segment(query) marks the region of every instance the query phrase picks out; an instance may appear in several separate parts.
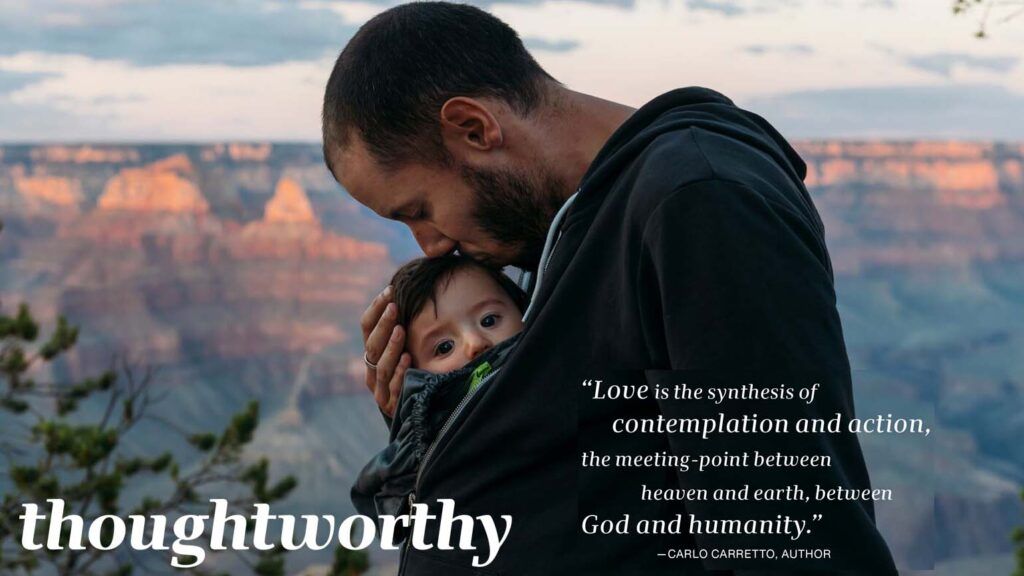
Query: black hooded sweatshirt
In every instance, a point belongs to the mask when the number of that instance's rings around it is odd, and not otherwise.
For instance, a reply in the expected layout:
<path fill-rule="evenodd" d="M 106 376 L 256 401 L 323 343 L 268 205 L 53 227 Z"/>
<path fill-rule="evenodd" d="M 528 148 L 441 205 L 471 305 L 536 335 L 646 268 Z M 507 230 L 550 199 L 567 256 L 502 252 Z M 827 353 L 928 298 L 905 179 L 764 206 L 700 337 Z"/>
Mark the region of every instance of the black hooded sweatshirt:
<path fill-rule="evenodd" d="M 709 89 L 687 88 L 666 93 L 640 108 L 612 135 L 585 174 L 574 201 L 556 225 L 558 236 L 534 293 L 525 329 L 501 372 L 475 392 L 435 443 L 430 459 L 422 464 L 412 497 L 436 511 L 438 498 L 453 498 L 459 515 L 513 515 L 512 529 L 492 565 L 473 569 L 470 559 L 488 546 L 480 529 L 472 536 L 478 551 L 403 549 L 400 574 L 409 576 L 491 574 L 512 575 L 730 574 L 851 573 L 876 576 L 896 573 L 888 548 L 875 527 L 872 504 L 862 501 L 815 501 L 815 489 L 870 487 L 860 446 L 851 434 L 752 434 L 614 433 L 615 419 L 729 418 L 751 413 L 763 418 L 853 417 L 851 381 L 822 223 L 802 182 L 807 167 L 787 142 L 764 120 Z M 609 383 L 738 387 L 752 383 L 758 389 L 820 385 L 813 403 L 761 400 L 721 404 L 672 399 L 594 400 L 585 379 Z M 749 466 L 680 471 L 678 467 L 582 466 L 582 453 L 630 455 L 691 456 L 747 453 Z M 700 519 L 801 519 L 810 530 L 794 541 L 790 535 L 691 535 L 690 516 Z M 799 486 L 812 502 L 712 498 L 714 488 L 743 488 Z M 831 465 L 788 468 L 753 465 L 753 457 L 778 454 L 828 457 Z M 671 501 L 644 497 L 644 489 L 708 489 L 708 497 Z M 628 514 L 629 534 L 584 534 L 587 519 L 621 521 Z M 682 530 L 667 528 L 660 534 L 637 534 L 640 519 L 681 522 Z M 787 560 L 777 556 L 787 549 L 828 549 L 828 558 Z M 745 550 L 746 559 L 715 559 L 722 549 Z M 436 524 L 429 524 L 425 542 L 437 542 Z M 776 561 L 766 561 L 756 550 L 775 549 Z"/>

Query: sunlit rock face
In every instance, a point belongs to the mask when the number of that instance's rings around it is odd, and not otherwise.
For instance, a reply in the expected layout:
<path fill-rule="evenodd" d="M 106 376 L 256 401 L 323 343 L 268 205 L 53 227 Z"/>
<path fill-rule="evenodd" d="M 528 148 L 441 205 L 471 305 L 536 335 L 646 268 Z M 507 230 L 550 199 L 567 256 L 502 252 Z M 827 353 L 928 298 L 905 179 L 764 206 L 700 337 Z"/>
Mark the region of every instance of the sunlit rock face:
<path fill-rule="evenodd" d="M 263 221 L 267 223 L 302 224 L 319 227 L 319 223 L 308 198 L 302 187 L 296 182 L 289 178 L 282 178 L 277 184 L 273 198 L 266 204 Z"/>
<path fill-rule="evenodd" d="M 300 365 L 310 355 L 326 355 L 317 365 L 336 363 L 303 388 L 306 395 L 356 390 L 345 369 L 350 359 L 358 358 L 358 316 L 394 268 L 387 246 L 373 238 L 371 222 L 346 235 L 343 228 L 352 216 L 350 202 L 325 171 L 314 147 L 283 149 L 283 159 L 273 158 L 271 144 L 227 144 L 204 147 L 133 147 L 121 154 L 117 148 L 63 147 L 4 149 L 5 159 L 0 162 L 0 205 L 4 206 L 6 230 L 0 237 L 0 258 L 12 258 L 0 273 L 0 295 L 31 299 L 45 319 L 61 312 L 89 328 L 76 354 L 79 370 L 104 365 L 112 350 L 130 350 L 141 360 L 176 371 L 248 361 L 257 373 L 276 374 Z M 307 185 L 325 206 L 344 206 L 321 219 Z M 267 376 L 264 383 L 287 389 L 292 383 Z M 98 149 L 112 161 L 105 164 Z"/>
<path fill-rule="evenodd" d="M 228 143 L 203 146 L 52 146 L 0 148 L 0 202 L 9 226 L 0 241 L 0 253 L 18 259 L 23 275 L 63 298 L 39 304 L 48 311 L 62 304 L 98 320 L 118 306 L 129 320 L 194 305 L 233 307 L 239 301 L 296 305 L 300 303 L 339 307 L 331 315 L 353 319 L 395 266 L 383 225 L 340 190 L 324 168 L 317 146 L 290 146 L 265 143 Z M 953 142 L 802 142 L 795 145 L 808 164 L 806 183 L 823 218 L 837 275 L 855 276 L 882 271 L 958 270 L 980 263 L 1016 262 L 1024 259 L 1024 242 L 1019 241 L 1024 214 L 1024 156 L 1020 145 Z M 294 349 L 294 342 L 355 342 L 354 323 L 335 328 L 306 328 L 302 338 L 295 331 L 285 343 L 286 330 L 262 328 L 242 336 L 223 328 L 215 351 Z M 155 334 L 174 333 L 187 325 L 186 314 L 168 320 Z M 170 350 L 181 336 L 151 338 L 155 349 Z M 260 318 L 253 308 L 246 311 L 247 318 Z"/>
<path fill-rule="evenodd" d="M 1019 169 L 1019 161 L 1011 160 L 996 162 L 982 156 L 986 149 L 991 153 L 989 146 L 968 147 L 965 143 L 943 147 L 914 145 L 903 150 L 893 145 L 876 145 L 881 151 L 865 144 L 848 150 L 840 150 L 838 156 L 823 155 L 812 145 L 801 151 L 818 161 L 810 165 L 805 183 L 810 187 L 833 186 L 856 180 L 876 181 L 890 186 L 929 187 L 934 189 L 940 203 L 964 208 L 985 209 L 1001 204 L 1004 200 L 999 193 L 1000 171 L 1004 166 L 1009 170 Z M 1013 179 L 1012 174 L 1006 174 L 1007 178 Z"/>
<path fill-rule="evenodd" d="M 237 162 L 247 162 L 264 163 L 270 158 L 274 146 L 270 143 L 219 143 L 204 148 L 199 152 L 203 162 L 213 162 L 228 159 Z"/>
<path fill-rule="evenodd" d="M 1024 178 L 1019 145 L 958 142 L 807 142 L 796 146 L 808 164 L 806 183 L 824 219 L 837 273 L 854 273 L 878 267 L 916 268 L 969 266 L 972 262 L 1017 261 L 1024 257 L 1024 248 L 1018 237 L 1024 221 Z"/>
<path fill-rule="evenodd" d="M 209 205 L 194 181 L 194 167 L 185 155 L 176 155 L 140 168 L 125 168 L 108 182 L 97 202 L 98 209 L 113 211 L 162 212 L 192 214 L 204 214 L 209 212 Z"/>
<path fill-rule="evenodd" d="M 44 175 L 25 176 L 22 170 L 18 170 L 12 177 L 13 186 L 17 193 L 25 210 L 39 212 L 54 210 L 60 212 L 71 214 L 77 214 L 84 199 L 80 182 L 72 178 Z"/>
<path fill-rule="evenodd" d="M 89 145 L 77 146 L 54 145 L 35 147 L 30 151 L 31 159 L 36 162 L 55 164 L 69 163 L 74 164 L 113 164 L 139 162 L 141 158 L 139 151 L 132 147 L 110 146 L 93 146 Z"/>
<path fill-rule="evenodd" d="M 262 219 L 245 224 L 237 234 L 228 234 L 225 244 L 229 253 L 236 258 L 273 258 L 280 259 L 341 261 L 368 264 L 389 260 L 386 248 L 378 243 L 361 241 L 324 230 L 303 187 L 290 177 L 283 177 L 277 183 L 273 196 L 265 205 Z"/>

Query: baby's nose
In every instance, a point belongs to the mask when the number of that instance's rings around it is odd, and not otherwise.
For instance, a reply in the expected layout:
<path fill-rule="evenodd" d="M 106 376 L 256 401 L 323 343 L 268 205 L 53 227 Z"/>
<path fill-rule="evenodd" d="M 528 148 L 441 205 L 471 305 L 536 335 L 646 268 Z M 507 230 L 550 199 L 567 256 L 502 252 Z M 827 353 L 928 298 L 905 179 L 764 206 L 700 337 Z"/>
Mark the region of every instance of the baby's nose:
<path fill-rule="evenodd" d="M 480 354 L 492 347 L 491 342 L 486 338 L 480 335 L 474 335 L 466 338 L 467 354 L 470 360 L 474 359 Z"/>

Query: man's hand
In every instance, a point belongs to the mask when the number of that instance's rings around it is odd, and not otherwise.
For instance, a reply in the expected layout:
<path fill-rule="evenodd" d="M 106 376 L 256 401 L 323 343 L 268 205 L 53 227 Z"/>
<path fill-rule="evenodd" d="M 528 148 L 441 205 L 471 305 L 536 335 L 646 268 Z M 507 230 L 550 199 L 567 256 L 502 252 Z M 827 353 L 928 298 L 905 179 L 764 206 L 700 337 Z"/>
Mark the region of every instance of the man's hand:
<path fill-rule="evenodd" d="M 397 306 L 392 300 L 392 286 L 387 286 L 371 303 L 361 317 L 361 325 L 365 354 L 364 359 L 367 363 L 365 382 L 383 413 L 390 417 L 394 416 L 400 394 L 405 373 L 411 362 L 411 355 L 403 351 L 405 342 L 405 329 L 397 323 Z"/>

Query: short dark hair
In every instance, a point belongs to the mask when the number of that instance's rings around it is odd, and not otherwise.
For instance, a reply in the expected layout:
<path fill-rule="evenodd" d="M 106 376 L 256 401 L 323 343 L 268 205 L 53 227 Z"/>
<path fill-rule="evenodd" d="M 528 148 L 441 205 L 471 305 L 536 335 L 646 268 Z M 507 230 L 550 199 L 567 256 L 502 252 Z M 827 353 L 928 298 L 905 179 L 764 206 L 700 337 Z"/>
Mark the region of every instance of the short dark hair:
<path fill-rule="evenodd" d="M 487 273 L 509 296 L 520 312 L 524 312 L 527 304 L 527 296 L 523 290 L 499 270 L 460 254 L 451 254 L 443 256 L 430 258 L 425 257 L 412 260 L 399 268 L 391 279 L 394 300 L 398 309 L 398 323 L 407 327 L 409 323 L 425 306 L 429 300 L 436 306 L 436 299 L 439 288 L 446 286 L 456 272 L 467 269 L 479 269 Z"/>
<path fill-rule="evenodd" d="M 534 109 L 543 98 L 545 80 L 552 80 L 526 49 L 515 30 L 494 16 L 474 6 L 444 2 L 415 2 L 394 7 L 372 18 L 359 29 L 338 56 L 326 87 L 322 116 L 324 158 L 331 169 L 331 151 L 337 146 L 347 146 L 353 128 L 364 141 L 375 160 L 386 168 L 394 168 L 408 161 L 449 164 L 450 157 L 441 139 L 438 116 L 441 107 L 450 98 L 460 96 L 501 98 L 523 116 Z"/>

